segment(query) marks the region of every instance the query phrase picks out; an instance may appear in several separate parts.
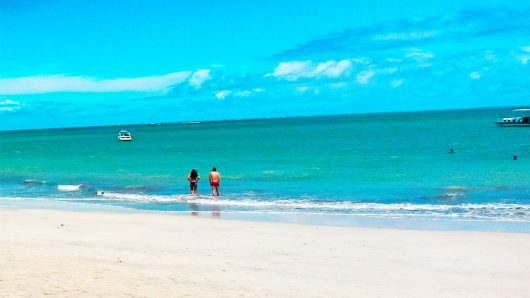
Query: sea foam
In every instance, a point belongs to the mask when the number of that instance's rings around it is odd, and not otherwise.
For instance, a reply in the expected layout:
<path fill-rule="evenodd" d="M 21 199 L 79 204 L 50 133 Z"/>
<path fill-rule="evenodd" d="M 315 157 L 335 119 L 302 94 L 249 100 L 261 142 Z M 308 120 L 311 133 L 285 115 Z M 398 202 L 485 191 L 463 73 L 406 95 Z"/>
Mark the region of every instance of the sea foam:
<path fill-rule="evenodd" d="M 81 190 L 82 184 L 77 184 L 79 185 L 58 185 L 57 188 L 59 191 L 63 191 L 67 192 L 72 191 L 77 191 Z"/>
<path fill-rule="evenodd" d="M 225 211 L 234 211 L 251 210 L 259 212 L 287 212 L 310 213 L 343 214 L 378 216 L 410 217 L 411 216 L 459 219 L 500 220 L 507 220 L 530 221 L 530 205 L 520 204 L 496 203 L 475 204 L 471 203 L 453 204 L 430 204 L 396 203 L 391 204 L 349 201 L 328 201 L 305 199 L 260 199 L 255 197 L 249 198 L 233 195 L 215 198 L 203 195 L 162 195 L 132 194 L 98 191 L 96 200 L 103 201 L 147 203 L 151 204 L 156 203 L 162 204 L 173 203 L 195 204 L 199 205 L 224 207 Z"/>

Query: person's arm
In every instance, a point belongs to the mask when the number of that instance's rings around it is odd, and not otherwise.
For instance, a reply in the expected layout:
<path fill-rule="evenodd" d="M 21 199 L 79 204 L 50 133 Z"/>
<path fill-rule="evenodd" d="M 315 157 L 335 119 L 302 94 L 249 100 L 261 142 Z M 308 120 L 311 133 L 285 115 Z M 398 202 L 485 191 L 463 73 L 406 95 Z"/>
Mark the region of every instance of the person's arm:
<path fill-rule="evenodd" d="M 197 183 L 200 179 L 200 176 L 197 176 L 196 181 Z"/>
<path fill-rule="evenodd" d="M 191 182 L 191 178 L 189 174 L 188 176 L 187 179 L 190 183 Z"/>

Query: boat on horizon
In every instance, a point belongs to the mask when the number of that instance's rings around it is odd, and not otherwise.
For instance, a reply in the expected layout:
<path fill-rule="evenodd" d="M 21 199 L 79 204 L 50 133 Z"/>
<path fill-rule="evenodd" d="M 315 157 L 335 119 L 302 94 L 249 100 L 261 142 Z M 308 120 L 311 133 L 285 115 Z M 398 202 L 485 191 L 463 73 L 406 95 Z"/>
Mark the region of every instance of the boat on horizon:
<path fill-rule="evenodd" d="M 512 110 L 512 116 L 510 117 L 505 117 L 501 118 L 496 121 L 497 126 L 504 127 L 530 127 L 530 108 L 525 108 L 521 109 L 516 109 Z"/>
<path fill-rule="evenodd" d="M 132 141 L 132 138 L 131 133 L 125 130 L 121 130 L 118 134 L 118 139 L 121 141 Z"/>

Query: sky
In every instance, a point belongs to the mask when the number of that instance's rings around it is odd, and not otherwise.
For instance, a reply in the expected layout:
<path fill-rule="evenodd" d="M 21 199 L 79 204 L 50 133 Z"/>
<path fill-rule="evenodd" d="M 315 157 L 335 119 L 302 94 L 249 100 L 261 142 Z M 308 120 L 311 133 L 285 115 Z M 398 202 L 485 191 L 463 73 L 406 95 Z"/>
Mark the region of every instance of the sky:
<path fill-rule="evenodd" d="M 265 1 L 178 1 L 100 0 L 14 1 L 0 0 L 0 130 L 239 119 L 402 111 L 511 106 L 530 106 L 530 3 L 526 0 L 499 1 L 495 0 L 371 1 L 307 0 Z"/>

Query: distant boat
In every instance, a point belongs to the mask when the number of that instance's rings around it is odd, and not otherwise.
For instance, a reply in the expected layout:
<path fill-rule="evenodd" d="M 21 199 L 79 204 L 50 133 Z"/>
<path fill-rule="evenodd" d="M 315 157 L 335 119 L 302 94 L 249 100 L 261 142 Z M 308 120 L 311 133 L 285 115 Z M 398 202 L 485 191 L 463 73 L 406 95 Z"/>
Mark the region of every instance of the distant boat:
<path fill-rule="evenodd" d="M 512 116 L 510 117 L 506 117 L 498 119 L 496 122 L 497 125 L 503 127 L 530 127 L 530 109 L 526 108 L 527 109 L 516 109 L 512 110 Z"/>
<path fill-rule="evenodd" d="M 121 130 L 118 134 L 118 139 L 121 141 L 132 141 L 132 138 L 131 133 L 125 130 Z"/>

